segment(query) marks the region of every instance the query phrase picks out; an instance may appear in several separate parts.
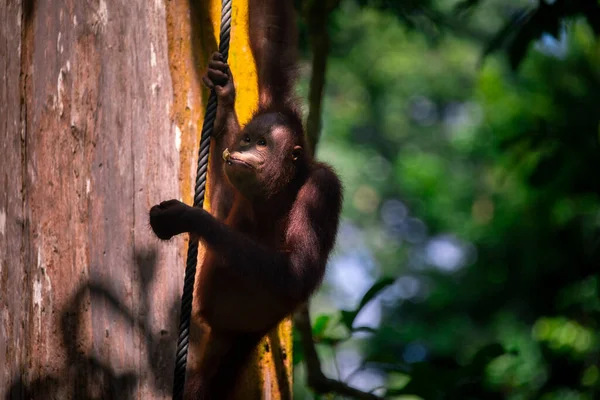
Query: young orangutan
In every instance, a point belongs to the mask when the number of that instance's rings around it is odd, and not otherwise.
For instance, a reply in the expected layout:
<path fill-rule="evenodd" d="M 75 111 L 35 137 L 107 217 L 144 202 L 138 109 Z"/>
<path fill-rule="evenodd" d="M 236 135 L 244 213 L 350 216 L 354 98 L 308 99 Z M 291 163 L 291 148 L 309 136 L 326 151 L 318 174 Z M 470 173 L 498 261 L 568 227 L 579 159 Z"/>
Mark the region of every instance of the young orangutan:
<path fill-rule="evenodd" d="M 150 210 L 150 222 L 155 235 L 165 240 L 184 232 L 198 235 L 207 249 L 200 271 L 198 290 L 194 295 L 199 299 L 201 319 L 210 327 L 210 337 L 206 350 L 219 355 L 189 376 L 185 398 L 225 399 L 233 386 L 240 367 L 264 335 L 309 298 L 322 281 L 328 257 L 336 238 L 342 198 L 342 189 L 339 179 L 329 166 L 315 161 L 306 148 L 301 116 L 293 94 L 296 63 L 296 25 L 292 0 L 249 0 L 249 27 L 251 48 L 257 65 L 259 92 L 259 107 L 250 122 L 241 130 L 234 108 L 235 92 L 231 71 L 219 53 L 213 54 L 204 83 L 218 95 L 217 117 L 214 128 L 214 150 L 209 170 L 212 193 L 213 216 L 203 209 L 190 207 L 176 200 L 164 201 Z"/>

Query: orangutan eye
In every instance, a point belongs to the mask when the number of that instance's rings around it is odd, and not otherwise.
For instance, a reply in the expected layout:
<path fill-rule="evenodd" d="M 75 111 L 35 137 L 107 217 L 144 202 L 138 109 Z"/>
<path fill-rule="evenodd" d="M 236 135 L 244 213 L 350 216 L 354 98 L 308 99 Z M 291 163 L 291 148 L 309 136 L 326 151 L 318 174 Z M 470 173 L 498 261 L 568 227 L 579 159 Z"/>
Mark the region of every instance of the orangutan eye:
<path fill-rule="evenodd" d="M 247 134 L 245 135 L 243 140 L 248 143 L 251 142 L 251 139 L 249 135 Z"/>
<path fill-rule="evenodd" d="M 263 138 L 262 138 L 258 140 L 257 143 L 257 144 L 261 146 L 265 146 L 266 144 L 266 140 Z"/>

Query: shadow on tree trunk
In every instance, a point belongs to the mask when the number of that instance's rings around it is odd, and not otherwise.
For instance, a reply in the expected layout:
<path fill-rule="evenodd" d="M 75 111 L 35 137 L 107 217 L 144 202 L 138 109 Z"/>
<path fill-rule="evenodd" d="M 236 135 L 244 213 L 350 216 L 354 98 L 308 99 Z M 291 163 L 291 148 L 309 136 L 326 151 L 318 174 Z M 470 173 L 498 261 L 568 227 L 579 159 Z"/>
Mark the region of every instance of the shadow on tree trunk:
<path fill-rule="evenodd" d="M 30 382 L 23 375 L 15 376 L 7 392 L 4 396 L 5 400 L 62 398 L 85 399 L 129 399 L 136 398 L 136 391 L 142 379 L 147 379 L 149 385 L 166 397 L 170 396 L 174 363 L 176 330 L 153 332 L 149 329 L 150 292 L 149 287 L 155 278 L 156 262 L 156 254 L 154 250 L 137 251 L 135 266 L 140 280 L 141 306 L 137 313 L 132 312 L 126 305 L 126 301 L 115 295 L 109 284 L 102 282 L 89 282 L 81 286 L 70 299 L 60 318 L 60 331 L 66 355 L 60 371 L 48 373 Z M 146 364 L 150 370 L 128 370 L 116 372 L 114 367 L 109 364 L 110 360 L 91 355 L 93 344 L 86 345 L 85 336 L 95 332 L 85 332 L 83 323 L 84 311 L 91 307 L 96 313 L 106 313 L 123 319 L 134 328 L 135 336 L 141 337 L 141 347 L 146 349 Z M 169 327 L 176 327 L 179 313 L 179 298 L 174 298 L 170 306 L 171 321 L 167 323 Z M 110 336 L 107 328 L 105 338 L 117 345 L 128 341 L 118 336 Z M 20 371 L 27 371 L 27 366 L 22 364 Z"/>

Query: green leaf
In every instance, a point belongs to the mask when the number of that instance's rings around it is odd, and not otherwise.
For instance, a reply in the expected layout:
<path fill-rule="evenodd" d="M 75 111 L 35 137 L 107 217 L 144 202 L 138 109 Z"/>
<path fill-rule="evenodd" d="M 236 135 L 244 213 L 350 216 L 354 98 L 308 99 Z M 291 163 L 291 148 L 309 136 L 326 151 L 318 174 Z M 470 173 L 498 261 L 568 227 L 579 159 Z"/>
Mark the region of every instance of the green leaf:
<path fill-rule="evenodd" d="M 386 397 L 404 395 L 413 395 L 418 396 L 424 399 L 431 399 L 446 398 L 441 396 L 444 390 L 439 386 L 439 382 L 431 380 L 435 375 L 433 370 L 430 375 L 420 374 L 421 376 L 417 378 L 413 376 L 409 382 L 404 387 L 395 389 L 389 389 L 386 393 Z"/>
<path fill-rule="evenodd" d="M 358 314 L 363 307 L 369 302 L 384 289 L 386 288 L 395 282 L 395 279 L 390 277 L 385 277 L 373 284 L 373 285 L 365 294 L 361 300 L 358 307 L 357 306 L 356 313 Z"/>
<path fill-rule="evenodd" d="M 358 307 L 353 311 L 342 310 L 341 315 L 342 323 L 350 330 L 352 330 L 352 325 L 356 317 L 363 307 L 368 303 L 378 294 L 384 289 L 395 282 L 395 279 L 390 277 L 384 277 L 378 281 L 373 284 L 371 288 L 367 291 L 361 300 Z"/>
<path fill-rule="evenodd" d="M 521 9 L 515 13 L 511 19 L 507 23 L 488 43 L 483 52 L 481 59 L 485 59 L 487 56 L 503 47 L 515 30 L 519 28 L 529 20 L 533 14 L 535 10 L 527 9 Z"/>
<path fill-rule="evenodd" d="M 323 335 L 327 328 L 331 320 L 331 316 L 329 315 L 324 314 L 319 316 L 318 316 L 312 328 L 312 335 L 317 338 L 323 336 Z"/>
<path fill-rule="evenodd" d="M 352 325 L 357 313 L 354 311 L 341 310 L 341 322 L 350 330 L 352 330 Z"/>
<path fill-rule="evenodd" d="M 558 29 L 558 23 L 546 7 L 542 8 L 539 8 L 530 14 L 529 18 L 523 23 L 509 45 L 508 52 L 511 68 L 516 71 L 524 58 L 531 42 L 540 37 L 542 33 L 547 29 L 550 33 L 554 31 L 554 22 L 556 22 L 556 32 Z"/>

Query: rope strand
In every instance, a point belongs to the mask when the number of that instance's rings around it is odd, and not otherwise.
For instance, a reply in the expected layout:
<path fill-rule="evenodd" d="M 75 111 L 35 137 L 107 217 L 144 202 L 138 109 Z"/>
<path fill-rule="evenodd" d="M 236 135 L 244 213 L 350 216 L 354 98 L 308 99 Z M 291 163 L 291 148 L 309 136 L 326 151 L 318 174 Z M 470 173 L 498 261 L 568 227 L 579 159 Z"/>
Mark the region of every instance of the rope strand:
<path fill-rule="evenodd" d="M 194 283 L 197 265 L 198 247 L 198 239 L 190 237 L 188 248 L 180 315 L 179 334 L 177 346 L 174 375 L 173 394 L 173 400 L 179 400 L 183 398 L 189 341 L 189 331 L 191 315 Z M 217 97 L 213 89 L 208 100 L 203 125 L 199 149 L 193 207 L 203 207 L 204 202 L 210 142 L 217 110 Z M 224 63 L 228 58 L 231 26 L 232 0 L 222 0 L 219 52 L 222 54 Z"/>

